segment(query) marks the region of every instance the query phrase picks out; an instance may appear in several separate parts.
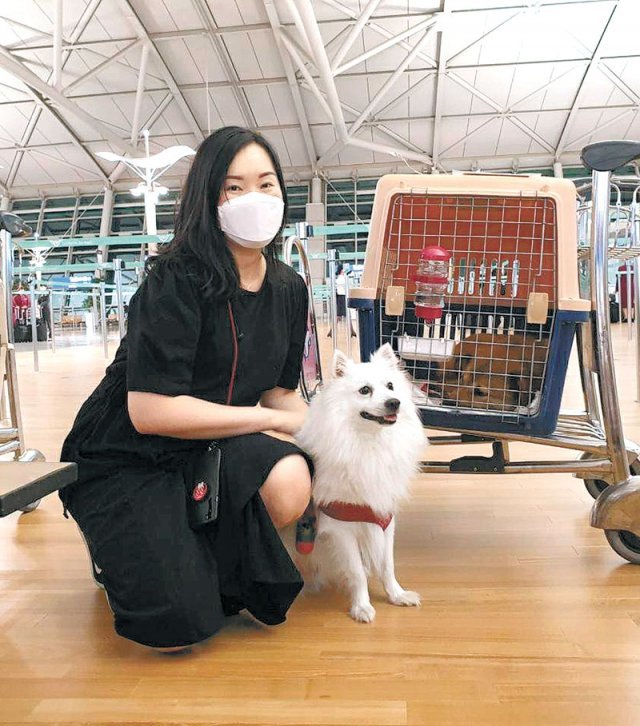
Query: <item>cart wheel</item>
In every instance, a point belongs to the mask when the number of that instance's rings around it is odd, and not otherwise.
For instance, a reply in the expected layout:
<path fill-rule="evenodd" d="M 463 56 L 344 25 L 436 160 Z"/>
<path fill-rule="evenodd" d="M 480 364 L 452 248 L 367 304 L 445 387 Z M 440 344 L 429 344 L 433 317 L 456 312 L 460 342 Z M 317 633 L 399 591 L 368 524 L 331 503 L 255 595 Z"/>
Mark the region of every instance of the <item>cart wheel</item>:
<path fill-rule="evenodd" d="M 605 535 L 610 545 L 615 552 L 632 564 L 640 564 L 640 537 L 628 531 L 622 530 L 605 530 Z"/>
<path fill-rule="evenodd" d="M 38 499 L 21 509 L 21 512 L 26 513 L 28 513 L 34 511 L 39 505 L 42 499 Z"/>
<path fill-rule="evenodd" d="M 601 492 L 609 486 L 610 486 L 606 481 L 598 479 L 585 479 L 584 482 L 585 487 L 590 495 L 595 499 L 597 499 Z M 630 472 L 632 476 L 640 475 L 640 465 L 637 460 L 635 463 L 630 466 Z"/>

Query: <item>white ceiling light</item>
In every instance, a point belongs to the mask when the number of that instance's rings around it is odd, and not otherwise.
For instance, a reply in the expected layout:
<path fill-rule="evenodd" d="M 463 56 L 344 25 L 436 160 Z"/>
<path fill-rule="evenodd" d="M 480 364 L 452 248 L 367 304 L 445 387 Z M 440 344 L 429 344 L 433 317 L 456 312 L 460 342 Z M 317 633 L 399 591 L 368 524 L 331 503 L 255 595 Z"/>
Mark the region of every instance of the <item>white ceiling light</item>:
<path fill-rule="evenodd" d="M 155 207 L 159 196 L 168 192 L 167 187 L 156 184 L 156 180 L 166 171 L 178 161 L 189 156 L 193 156 L 196 152 L 188 146 L 180 145 L 167 148 L 156 154 L 150 156 L 149 149 L 149 131 L 145 128 L 142 132 L 145 139 L 146 156 L 141 158 L 132 158 L 118 155 L 112 152 L 95 152 L 98 157 L 113 162 L 122 162 L 138 176 L 142 179 L 142 182 L 130 190 L 133 196 L 145 196 L 145 214 L 147 233 L 152 235 L 157 234 L 156 217 L 156 211 Z M 153 245 L 150 250 L 156 250 Z"/>

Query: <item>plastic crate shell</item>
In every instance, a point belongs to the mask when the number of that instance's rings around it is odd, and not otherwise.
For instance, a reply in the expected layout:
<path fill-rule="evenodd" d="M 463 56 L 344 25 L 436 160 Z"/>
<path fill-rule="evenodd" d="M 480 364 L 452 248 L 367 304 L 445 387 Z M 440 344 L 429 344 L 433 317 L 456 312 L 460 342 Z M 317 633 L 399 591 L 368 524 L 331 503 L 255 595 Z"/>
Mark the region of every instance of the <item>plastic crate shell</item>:
<path fill-rule="evenodd" d="M 365 361 L 378 346 L 388 341 L 402 359 L 413 382 L 416 399 L 425 426 L 489 432 L 527 431 L 534 435 L 546 435 L 554 431 L 576 325 L 589 319 L 590 302 L 578 296 L 575 187 L 567 180 L 534 176 L 464 175 L 387 175 L 377 185 L 361 288 L 351 290 L 350 305 L 359 309 L 361 356 Z M 438 245 L 451 252 L 449 282 L 441 317 L 434 321 L 422 319 L 415 310 L 416 270 L 423 247 Z"/>

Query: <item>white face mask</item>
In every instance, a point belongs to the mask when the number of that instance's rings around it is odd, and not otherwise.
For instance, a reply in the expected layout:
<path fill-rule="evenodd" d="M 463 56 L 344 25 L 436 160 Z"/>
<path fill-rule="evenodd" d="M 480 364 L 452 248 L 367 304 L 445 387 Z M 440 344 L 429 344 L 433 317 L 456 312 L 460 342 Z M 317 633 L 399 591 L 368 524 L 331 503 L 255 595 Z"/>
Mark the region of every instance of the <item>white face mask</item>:
<path fill-rule="evenodd" d="M 281 198 L 271 195 L 258 192 L 251 192 L 229 200 L 218 206 L 218 215 L 220 227 L 227 237 L 244 247 L 257 249 L 265 247 L 274 239 L 282 223 L 284 211 L 284 203 Z"/>

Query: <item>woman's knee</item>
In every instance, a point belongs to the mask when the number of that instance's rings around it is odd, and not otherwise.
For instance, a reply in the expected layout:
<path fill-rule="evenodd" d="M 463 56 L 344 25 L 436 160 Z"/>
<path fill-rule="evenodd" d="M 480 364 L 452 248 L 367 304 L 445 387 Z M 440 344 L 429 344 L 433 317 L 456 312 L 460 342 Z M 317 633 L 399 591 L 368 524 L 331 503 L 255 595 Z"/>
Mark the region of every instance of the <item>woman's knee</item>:
<path fill-rule="evenodd" d="M 311 494 L 311 477 L 306 459 L 298 453 L 281 459 L 273 468 L 260 490 L 263 501 L 276 528 L 280 529 L 295 521 L 303 514 L 309 502 Z"/>

